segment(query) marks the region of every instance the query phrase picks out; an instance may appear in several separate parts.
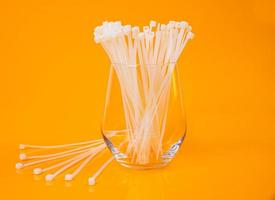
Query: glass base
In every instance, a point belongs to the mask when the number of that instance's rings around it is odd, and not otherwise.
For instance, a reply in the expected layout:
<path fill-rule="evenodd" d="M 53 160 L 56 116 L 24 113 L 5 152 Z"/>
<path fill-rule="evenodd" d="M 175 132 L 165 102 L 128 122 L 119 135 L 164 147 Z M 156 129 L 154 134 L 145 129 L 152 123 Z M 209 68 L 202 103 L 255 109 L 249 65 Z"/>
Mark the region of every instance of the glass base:
<path fill-rule="evenodd" d="M 145 164 L 137 164 L 133 162 L 131 157 L 130 157 L 123 151 L 118 147 L 114 146 L 114 145 L 103 133 L 103 137 L 106 144 L 108 148 L 109 148 L 115 159 L 121 166 L 132 169 L 141 170 L 146 170 L 162 168 L 168 165 L 172 160 L 175 156 L 179 149 L 185 138 L 185 134 L 176 142 L 172 145 L 170 147 L 166 152 L 159 157 L 159 159 L 153 161 Z M 123 144 L 123 142 L 120 143 Z"/>
<path fill-rule="evenodd" d="M 153 164 L 143 165 L 135 165 L 127 163 L 125 163 L 118 161 L 118 163 L 122 166 L 130 169 L 139 170 L 147 170 L 158 169 L 163 168 L 169 165 L 170 162 L 160 163 Z"/>

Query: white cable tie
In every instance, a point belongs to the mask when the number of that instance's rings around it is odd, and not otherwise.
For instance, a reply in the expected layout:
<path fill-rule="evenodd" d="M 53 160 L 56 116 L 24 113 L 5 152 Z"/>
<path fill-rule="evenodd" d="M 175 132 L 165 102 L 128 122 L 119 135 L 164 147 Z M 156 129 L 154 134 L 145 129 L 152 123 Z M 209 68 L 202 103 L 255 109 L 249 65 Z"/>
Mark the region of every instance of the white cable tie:
<path fill-rule="evenodd" d="M 113 160 L 115 158 L 113 157 L 109 158 L 94 174 L 90 177 L 89 176 L 88 183 L 90 185 L 95 185 L 96 181 L 96 179 L 103 171 Z"/>

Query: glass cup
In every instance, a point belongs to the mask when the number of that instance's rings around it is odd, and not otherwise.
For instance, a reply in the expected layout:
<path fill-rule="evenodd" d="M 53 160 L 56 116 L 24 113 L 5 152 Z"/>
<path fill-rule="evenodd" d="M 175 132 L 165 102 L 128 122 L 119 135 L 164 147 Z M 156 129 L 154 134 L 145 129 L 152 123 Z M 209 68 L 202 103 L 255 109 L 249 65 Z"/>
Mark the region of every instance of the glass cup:
<path fill-rule="evenodd" d="M 166 64 L 144 64 L 134 65 L 113 63 L 110 68 L 102 126 L 102 132 L 105 142 L 112 153 L 116 161 L 123 166 L 136 169 L 150 169 L 163 167 L 170 163 L 178 151 L 185 137 L 186 131 L 186 121 L 185 112 L 183 104 L 182 82 L 180 72 L 177 63 L 170 62 Z"/>

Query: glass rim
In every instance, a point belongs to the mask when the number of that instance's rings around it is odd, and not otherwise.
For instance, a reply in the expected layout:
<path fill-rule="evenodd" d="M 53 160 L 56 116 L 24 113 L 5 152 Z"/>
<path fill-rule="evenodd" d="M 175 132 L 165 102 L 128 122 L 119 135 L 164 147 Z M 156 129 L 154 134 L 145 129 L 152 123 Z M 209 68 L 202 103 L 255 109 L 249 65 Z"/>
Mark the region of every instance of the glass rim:
<path fill-rule="evenodd" d="M 140 66 L 155 67 L 167 65 L 172 64 L 177 64 L 177 62 L 170 62 L 157 64 L 157 63 L 150 64 L 146 63 L 141 64 L 141 63 L 136 64 L 122 63 L 113 63 L 112 61 L 111 66 L 121 66 L 119 67 L 123 66 L 126 67 L 135 68 Z"/>

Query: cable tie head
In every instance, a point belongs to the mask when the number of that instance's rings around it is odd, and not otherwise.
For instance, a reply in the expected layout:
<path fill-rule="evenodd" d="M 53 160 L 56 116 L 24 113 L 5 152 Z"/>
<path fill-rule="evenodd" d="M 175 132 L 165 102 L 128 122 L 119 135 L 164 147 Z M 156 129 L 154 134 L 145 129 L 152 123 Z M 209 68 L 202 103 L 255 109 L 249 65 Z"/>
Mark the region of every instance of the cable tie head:
<path fill-rule="evenodd" d="M 95 43 L 97 43 L 97 44 L 101 42 L 102 40 L 101 41 L 102 36 L 95 36 L 94 39 Z"/>
<path fill-rule="evenodd" d="M 150 22 L 150 27 L 155 27 L 156 25 L 156 21 L 152 20 Z"/>
<path fill-rule="evenodd" d="M 140 32 L 138 35 L 138 37 L 140 40 L 144 39 L 145 35 L 144 32 Z"/>
<path fill-rule="evenodd" d="M 174 27 L 173 24 L 169 23 L 166 25 L 166 29 L 169 30 L 170 30 Z"/>
<path fill-rule="evenodd" d="M 187 36 L 189 39 L 193 39 L 194 38 L 194 34 L 192 32 L 188 32 L 187 35 Z"/>
<path fill-rule="evenodd" d="M 179 25 L 180 28 L 183 29 L 189 25 L 185 22 L 180 22 Z"/>
<path fill-rule="evenodd" d="M 150 28 L 149 30 L 149 26 L 144 26 L 143 29 L 144 33 L 145 33 L 149 32 Z"/>
<path fill-rule="evenodd" d="M 125 28 L 131 30 L 132 28 L 132 26 L 128 24 L 126 25 L 123 26 L 124 30 Z"/>
<path fill-rule="evenodd" d="M 22 163 L 16 163 L 16 169 L 20 169 L 24 167 L 24 164 Z"/>
<path fill-rule="evenodd" d="M 180 22 L 176 22 L 175 24 L 175 28 L 181 28 Z"/>
<path fill-rule="evenodd" d="M 125 25 L 123 28 L 123 32 L 128 35 L 131 31 L 131 25 Z"/>
<path fill-rule="evenodd" d="M 42 169 L 40 168 L 36 168 L 34 169 L 33 170 L 33 174 L 38 175 L 42 173 Z"/>
<path fill-rule="evenodd" d="M 132 34 L 133 38 L 137 38 L 138 36 L 139 31 L 139 27 L 136 26 L 132 28 Z"/>
<path fill-rule="evenodd" d="M 94 30 L 94 34 L 99 33 L 103 32 L 102 31 L 102 26 L 97 26 Z"/>
<path fill-rule="evenodd" d="M 109 22 L 108 21 L 104 21 L 102 24 L 103 26 L 108 24 Z"/>
<path fill-rule="evenodd" d="M 23 144 L 20 144 L 19 147 L 20 150 L 22 150 L 26 148 L 27 147 Z"/>
<path fill-rule="evenodd" d="M 117 21 L 115 22 L 114 23 L 114 24 L 120 27 L 122 26 L 122 25 L 121 21 Z"/>
<path fill-rule="evenodd" d="M 139 27 L 138 26 L 134 26 L 133 28 L 132 26 L 132 33 L 136 33 L 139 32 Z"/>
<path fill-rule="evenodd" d="M 89 177 L 88 182 L 89 185 L 91 186 L 95 185 L 95 178 L 93 177 Z"/>
<path fill-rule="evenodd" d="M 52 174 L 47 174 L 45 177 L 45 181 L 49 182 L 53 180 L 54 179 L 54 175 Z"/>
<path fill-rule="evenodd" d="M 22 153 L 19 155 L 19 159 L 22 160 L 26 160 L 27 158 L 26 154 Z"/>
<path fill-rule="evenodd" d="M 161 24 L 160 30 L 162 31 L 166 29 L 166 25 L 165 24 Z"/>
<path fill-rule="evenodd" d="M 64 178 L 64 180 L 68 181 L 72 181 L 73 179 L 73 175 L 71 174 L 66 174 Z"/>
<path fill-rule="evenodd" d="M 172 26 L 170 27 L 173 28 L 174 28 L 176 24 L 176 21 L 169 21 L 168 25 Z"/>
<path fill-rule="evenodd" d="M 188 26 L 188 22 L 184 21 L 182 21 L 180 22 L 181 26 Z"/>

